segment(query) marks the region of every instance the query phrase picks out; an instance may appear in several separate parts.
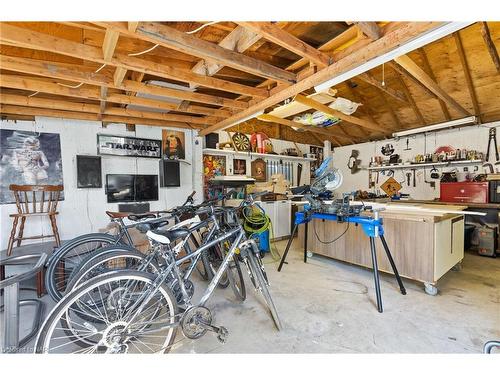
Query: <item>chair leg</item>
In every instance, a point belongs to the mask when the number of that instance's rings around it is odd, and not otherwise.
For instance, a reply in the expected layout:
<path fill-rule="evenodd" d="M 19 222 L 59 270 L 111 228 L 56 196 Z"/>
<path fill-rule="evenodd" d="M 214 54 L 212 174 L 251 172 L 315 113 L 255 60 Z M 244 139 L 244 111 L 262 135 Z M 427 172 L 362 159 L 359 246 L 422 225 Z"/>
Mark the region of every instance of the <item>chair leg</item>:
<path fill-rule="evenodd" d="M 16 216 L 15 218 L 14 216 L 13 224 L 8 244 L 7 252 L 7 256 L 10 256 L 12 253 L 12 249 L 14 242 L 15 237 L 19 218 Z"/>
<path fill-rule="evenodd" d="M 5 265 L 0 265 L 0 281 L 3 281 L 5 278 Z M 0 296 L 4 295 L 3 294 L 3 289 L 1 289 L 0 292 Z"/>
<path fill-rule="evenodd" d="M 24 229 L 24 226 L 27 218 L 25 217 L 21 217 L 21 220 L 17 242 L 17 247 L 21 246 Z"/>
<path fill-rule="evenodd" d="M 52 227 L 52 230 L 55 238 L 56 244 L 58 247 L 62 244 L 60 244 L 60 239 L 57 224 L 55 215 L 49 215 Z"/>

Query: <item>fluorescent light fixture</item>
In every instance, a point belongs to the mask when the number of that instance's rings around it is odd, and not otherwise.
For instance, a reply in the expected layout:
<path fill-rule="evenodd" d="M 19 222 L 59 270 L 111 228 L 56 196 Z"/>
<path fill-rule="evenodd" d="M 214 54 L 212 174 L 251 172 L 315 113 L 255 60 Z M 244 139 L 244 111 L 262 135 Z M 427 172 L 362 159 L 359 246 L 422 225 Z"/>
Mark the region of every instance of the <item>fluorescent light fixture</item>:
<path fill-rule="evenodd" d="M 444 25 L 438 27 L 428 32 L 409 41 L 403 45 L 394 49 L 359 66 L 332 78 L 314 87 L 316 92 L 326 92 L 331 87 L 347 80 L 385 63 L 435 41 L 455 32 L 474 23 L 472 22 L 449 22 Z"/>
<path fill-rule="evenodd" d="M 264 110 L 260 110 L 262 111 L 258 111 L 239 120 L 236 121 L 227 126 L 227 127 L 236 125 L 240 123 L 244 122 L 256 117 L 264 114 Z"/>
<path fill-rule="evenodd" d="M 393 133 L 392 136 L 396 138 L 417 134 L 445 129 L 453 127 L 467 124 L 476 123 L 477 121 L 476 116 L 472 116 L 459 119 L 453 120 L 442 123 L 435 124 L 423 127 L 402 131 Z"/>

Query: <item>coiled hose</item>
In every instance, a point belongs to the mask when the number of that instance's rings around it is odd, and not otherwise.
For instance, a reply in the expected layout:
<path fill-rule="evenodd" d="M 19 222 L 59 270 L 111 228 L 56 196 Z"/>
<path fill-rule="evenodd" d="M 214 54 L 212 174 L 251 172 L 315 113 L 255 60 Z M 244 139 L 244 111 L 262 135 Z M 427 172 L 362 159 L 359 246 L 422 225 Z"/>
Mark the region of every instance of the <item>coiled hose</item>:
<path fill-rule="evenodd" d="M 244 218 L 244 222 L 243 226 L 245 231 L 250 234 L 250 237 L 259 235 L 269 229 L 269 234 L 268 239 L 269 243 L 269 247 L 272 258 L 276 261 L 280 259 L 281 255 L 278 251 L 275 245 L 271 243 L 271 239 L 273 235 L 272 223 L 270 219 L 266 214 L 262 208 L 245 207 L 242 213 Z"/>

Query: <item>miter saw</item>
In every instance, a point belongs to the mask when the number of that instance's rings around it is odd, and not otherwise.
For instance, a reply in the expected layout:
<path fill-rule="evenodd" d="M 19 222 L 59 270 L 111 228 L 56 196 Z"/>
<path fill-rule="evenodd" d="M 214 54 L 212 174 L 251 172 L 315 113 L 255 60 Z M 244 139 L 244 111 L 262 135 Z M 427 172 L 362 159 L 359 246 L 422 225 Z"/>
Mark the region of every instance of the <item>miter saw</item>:
<path fill-rule="evenodd" d="M 342 185 L 343 180 L 343 176 L 340 170 L 330 166 L 333 157 L 327 157 L 315 172 L 315 178 L 309 189 L 310 193 L 306 194 L 304 197 L 309 203 L 305 210 L 309 212 L 318 212 L 338 215 L 336 216 L 340 222 L 344 217 L 358 215 L 363 210 L 370 207 L 362 205 L 350 205 L 351 198 L 354 198 L 355 192 L 351 192 L 343 193 L 341 199 L 331 199 L 332 193 Z"/>

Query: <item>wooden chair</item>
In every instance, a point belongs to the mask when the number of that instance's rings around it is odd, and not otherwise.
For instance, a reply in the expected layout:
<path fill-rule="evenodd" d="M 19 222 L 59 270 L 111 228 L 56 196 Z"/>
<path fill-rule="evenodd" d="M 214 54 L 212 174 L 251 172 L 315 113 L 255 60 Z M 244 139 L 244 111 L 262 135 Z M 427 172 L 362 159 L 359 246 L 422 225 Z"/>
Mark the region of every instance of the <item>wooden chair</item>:
<path fill-rule="evenodd" d="M 13 224 L 9 240 L 7 251 L 7 256 L 11 255 L 14 242 L 17 241 L 17 247 L 20 246 L 23 240 L 32 239 L 39 239 L 43 238 L 54 237 L 57 245 L 60 246 L 60 239 L 56 219 L 58 202 L 63 189 L 63 185 L 10 185 L 9 189 L 13 192 L 18 212 L 9 216 L 13 218 Z M 24 228 L 26 220 L 30 217 L 39 217 L 46 216 L 50 219 L 53 234 L 47 235 L 40 235 L 28 237 L 23 236 Z M 19 219 L 21 220 L 18 234 L 16 238 L 16 232 Z"/>
<path fill-rule="evenodd" d="M 32 239 L 38 239 L 50 237 L 54 237 L 57 245 L 60 246 L 60 239 L 58 231 L 56 219 L 58 202 L 63 189 L 63 185 L 10 185 L 9 188 L 13 192 L 18 213 L 9 215 L 13 220 L 13 224 L 9 240 L 7 251 L 7 258 L 11 255 L 14 243 L 17 241 L 17 247 L 20 246 L 23 240 Z M 29 217 L 39 217 L 46 216 L 50 219 L 53 234 L 49 235 L 40 235 L 27 237 L 23 236 L 25 223 Z M 38 297 L 42 296 L 44 292 L 44 272 L 43 269 L 37 273 L 36 286 Z M 5 265 L 0 265 L 0 281 L 5 279 Z M 16 237 L 17 226 L 21 219 L 18 235 Z"/>

